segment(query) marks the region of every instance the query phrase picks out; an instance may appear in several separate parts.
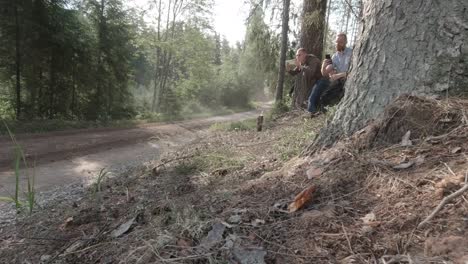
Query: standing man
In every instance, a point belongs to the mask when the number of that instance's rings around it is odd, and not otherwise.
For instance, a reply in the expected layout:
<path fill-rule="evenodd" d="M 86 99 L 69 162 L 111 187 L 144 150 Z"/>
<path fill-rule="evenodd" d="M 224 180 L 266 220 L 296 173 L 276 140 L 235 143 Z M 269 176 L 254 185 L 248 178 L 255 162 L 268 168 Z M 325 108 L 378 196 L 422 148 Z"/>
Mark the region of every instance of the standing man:
<path fill-rule="evenodd" d="M 336 51 L 331 59 L 326 58 L 322 63 L 321 72 L 323 76 L 314 87 L 309 99 L 308 111 L 314 116 L 321 114 L 318 111 L 318 106 L 330 105 L 339 102 L 344 94 L 344 84 L 346 80 L 348 70 L 350 65 L 352 54 L 352 48 L 346 47 L 347 41 L 347 37 L 345 33 L 338 33 L 336 40 Z"/>
<path fill-rule="evenodd" d="M 307 98 L 309 97 L 310 91 L 316 81 L 322 77 L 321 73 L 320 64 L 320 60 L 316 56 L 311 54 L 307 54 L 307 51 L 303 48 L 299 48 L 296 53 L 295 64 L 294 66 L 287 64 L 286 71 L 288 71 L 291 75 L 296 76 L 294 87 L 294 91 L 292 99 L 292 109 L 305 109 L 307 106 Z"/>

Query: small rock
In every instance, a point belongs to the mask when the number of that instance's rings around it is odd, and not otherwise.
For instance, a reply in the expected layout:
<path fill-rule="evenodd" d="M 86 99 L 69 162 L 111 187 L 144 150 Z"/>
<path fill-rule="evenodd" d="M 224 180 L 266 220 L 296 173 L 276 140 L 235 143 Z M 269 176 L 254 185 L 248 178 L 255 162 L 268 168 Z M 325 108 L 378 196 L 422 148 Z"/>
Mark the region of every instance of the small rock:
<path fill-rule="evenodd" d="M 209 249 L 217 243 L 221 241 L 222 241 L 224 232 L 225 232 L 226 226 L 221 223 L 217 223 L 213 224 L 212 229 L 205 238 L 203 238 L 200 244 L 202 248 Z"/>
<path fill-rule="evenodd" d="M 237 239 L 238 241 L 238 236 L 234 234 L 228 234 L 230 235 L 226 238 L 225 243 L 223 246 L 223 248 L 228 249 L 232 249 L 234 246 Z"/>
<path fill-rule="evenodd" d="M 235 248 L 233 251 L 233 254 L 236 260 L 241 264 L 265 264 L 265 260 L 264 259 L 267 253 L 262 248 L 254 249 Z"/>
<path fill-rule="evenodd" d="M 239 215 L 231 215 L 233 216 L 229 217 L 228 222 L 232 224 L 239 224 L 241 221 L 241 216 Z"/>
<path fill-rule="evenodd" d="M 313 167 L 308 170 L 307 169 L 306 175 L 307 173 L 307 177 L 309 180 L 320 176 L 323 172 L 324 171 L 320 168 Z"/>
<path fill-rule="evenodd" d="M 51 255 L 43 255 L 40 257 L 40 261 L 43 262 L 47 262 L 51 259 Z"/>

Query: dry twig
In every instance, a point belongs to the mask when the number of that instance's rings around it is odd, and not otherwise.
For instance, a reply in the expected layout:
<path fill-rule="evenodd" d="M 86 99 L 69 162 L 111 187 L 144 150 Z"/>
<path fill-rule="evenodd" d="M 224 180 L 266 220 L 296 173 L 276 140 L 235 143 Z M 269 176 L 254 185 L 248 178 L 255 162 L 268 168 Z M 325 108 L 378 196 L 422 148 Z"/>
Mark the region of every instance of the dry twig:
<path fill-rule="evenodd" d="M 464 192 L 468 190 L 468 184 L 465 184 L 462 188 L 448 196 L 443 199 L 440 203 L 427 218 L 418 225 L 418 228 L 421 228 L 423 226 L 435 216 L 443 207 L 446 204 L 453 199 L 463 194 Z"/>
<path fill-rule="evenodd" d="M 342 224 L 342 228 L 345 236 L 348 243 L 348 248 L 349 246 L 350 253 L 354 255 L 355 254 L 352 248 L 350 239 L 349 238 L 345 228 L 342 222 L 341 226 Z"/>
<path fill-rule="evenodd" d="M 192 158 L 196 156 L 197 155 L 191 154 L 193 155 L 182 156 L 167 160 L 163 162 L 152 168 L 153 171 L 156 170 L 161 167 L 165 167 L 168 164 L 172 162 L 187 159 Z"/>
<path fill-rule="evenodd" d="M 400 263 L 403 261 L 410 263 L 408 264 L 412 264 L 414 263 L 410 256 L 408 255 L 384 255 L 386 256 L 382 256 L 381 260 L 383 264 L 393 264 Z M 386 259 L 391 258 L 388 260 Z"/>

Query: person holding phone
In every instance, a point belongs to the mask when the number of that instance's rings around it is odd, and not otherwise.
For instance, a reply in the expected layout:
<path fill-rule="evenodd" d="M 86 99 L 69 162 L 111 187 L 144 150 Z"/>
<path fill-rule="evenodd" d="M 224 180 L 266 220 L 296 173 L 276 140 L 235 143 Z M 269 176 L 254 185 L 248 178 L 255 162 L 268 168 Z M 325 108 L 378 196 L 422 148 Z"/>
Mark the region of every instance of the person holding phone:
<path fill-rule="evenodd" d="M 352 49 L 346 47 L 347 41 L 346 34 L 342 33 L 337 35 L 335 45 L 336 51 L 332 58 L 329 54 L 326 55 L 321 67 L 322 79 L 318 80 L 313 89 L 309 97 L 308 110 L 313 118 L 321 113 L 317 110 L 322 106 L 330 105 L 341 99 L 344 93 L 344 84 L 347 77 L 347 72 L 350 65 L 352 54 Z"/>

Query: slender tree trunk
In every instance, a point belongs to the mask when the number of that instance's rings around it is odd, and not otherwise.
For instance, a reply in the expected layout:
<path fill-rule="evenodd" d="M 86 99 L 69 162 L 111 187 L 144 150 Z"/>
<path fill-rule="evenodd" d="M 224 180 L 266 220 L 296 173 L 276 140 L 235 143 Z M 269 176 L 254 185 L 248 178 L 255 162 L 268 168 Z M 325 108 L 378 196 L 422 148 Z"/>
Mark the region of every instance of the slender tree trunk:
<path fill-rule="evenodd" d="M 49 87 L 48 92 L 49 90 L 49 94 L 48 119 L 52 119 L 54 115 L 54 98 L 56 82 L 56 76 L 55 69 L 54 65 L 56 64 L 55 56 L 53 52 L 50 59 L 49 70 L 50 77 L 49 82 Z"/>
<path fill-rule="evenodd" d="M 156 111 L 156 107 L 159 103 L 159 95 L 158 91 L 159 83 L 158 81 L 160 77 L 161 73 L 161 48 L 159 47 L 161 39 L 161 20 L 162 2 L 163 1 L 159 0 L 158 11 L 157 33 L 157 38 L 156 59 L 155 66 L 154 85 L 153 96 L 151 108 L 151 111 L 154 112 Z"/>
<path fill-rule="evenodd" d="M 76 116 L 76 109 L 75 111 L 76 105 L 76 69 L 75 62 L 72 67 L 72 96 L 70 109 L 72 116 Z"/>
<path fill-rule="evenodd" d="M 101 0 L 99 7 L 98 5 L 99 10 L 98 31 L 98 45 L 97 64 L 98 74 L 96 82 L 96 106 L 97 115 L 101 114 L 101 110 L 103 109 L 102 104 L 106 102 L 103 99 L 103 84 L 104 72 L 103 59 L 104 47 L 105 25 L 105 19 L 104 14 L 105 4 L 105 0 Z"/>
<path fill-rule="evenodd" d="M 322 58 L 323 46 L 323 42 L 325 27 L 325 17 L 327 4 L 327 0 L 304 0 L 303 5 L 303 10 L 301 28 L 301 36 L 300 41 L 301 47 L 305 48 L 309 54 L 313 54 L 319 58 Z"/>
<path fill-rule="evenodd" d="M 279 62 L 278 83 L 276 89 L 275 103 L 280 103 L 283 98 L 283 90 L 285 74 L 285 65 L 286 55 L 288 40 L 288 36 L 287 36 L 289 28 L 288 24 L 289 22 L 289 16 L 290 0 L 283 0 L 283 9 L 282 24 L 281 47 L 280 58 Z"/>
<path fill-rule="evenodd" d="M 329 29 L 329 22 L 331 7 L 331 0 L 328 0 L 326 8 L 327 9 L 326 14 L 327 12 L 326 17 L 324 29 L 323 36 L 323 42 L 322 51 L 324 51 L 326 49 L 327 45 L 327 40 Z"/>
<path fill-rule="evenodd" d="M 21 107 L 22 109 L 21 102 L 21 36 L 19 16 L 19 12 L 18 7 L 19 3 L 15 1 L 15 7 L 14 11 L 15 17 L 15 31 L 16 35 L 15 48 L 16 57 L 15 55 L 16 81 L 16 119 L 20 119 L 21 117 Z"/>
<path fill-rule="evenodd" d="M 363 0 L 363 21 L 361 25 L 359 41 L 354 49 L 351 70 L 345 86 L 345 94 L 330 124 L 321 132 L 315 144 L 320 146 L 333 144 L 337 138 L 348 136 L 365 125 L 367 120 L 378 117 L 382 113 L 385 106 L 400 94 L 427 95 L 468 93 L 468 48 L 466 44 L 468 40 L 468 21 L 467 16 L 468 4 L 466 0 L 439 1 L 433 0 L 408 1 L 403 0 Z"/>
<path fill-rule="evenodd" d="M 351 10 L 352 9 L 348 6 L 347 5 L 346 12 L 346 19 L 345 28 L 344 32 L 349 36 L 348 32 L 349 26 L 349 22 Z"/>
<path fill-rule="evenodd" d="M 168 67 L 167 60 L 168 62 L 169 51 L 165 50 L 161 50 L 161 56 L 159 60 L 161 69 L 160 70 L 159 83 L 159 87 L 156 95 L 155 110 L 159 112 L 161 108 L 161 101 L 164 100 L 164 91 L 168 72 Z M 163 41 L 166 42 L 172 34 L 169 31 L 171 20 L 171 8 L 173 1 L 169 0 L 168 4 L 166 22 L 166 30 L 165 32 Z M 174 5 L 172 8 L 175 8 L 175 2 Z"/>

